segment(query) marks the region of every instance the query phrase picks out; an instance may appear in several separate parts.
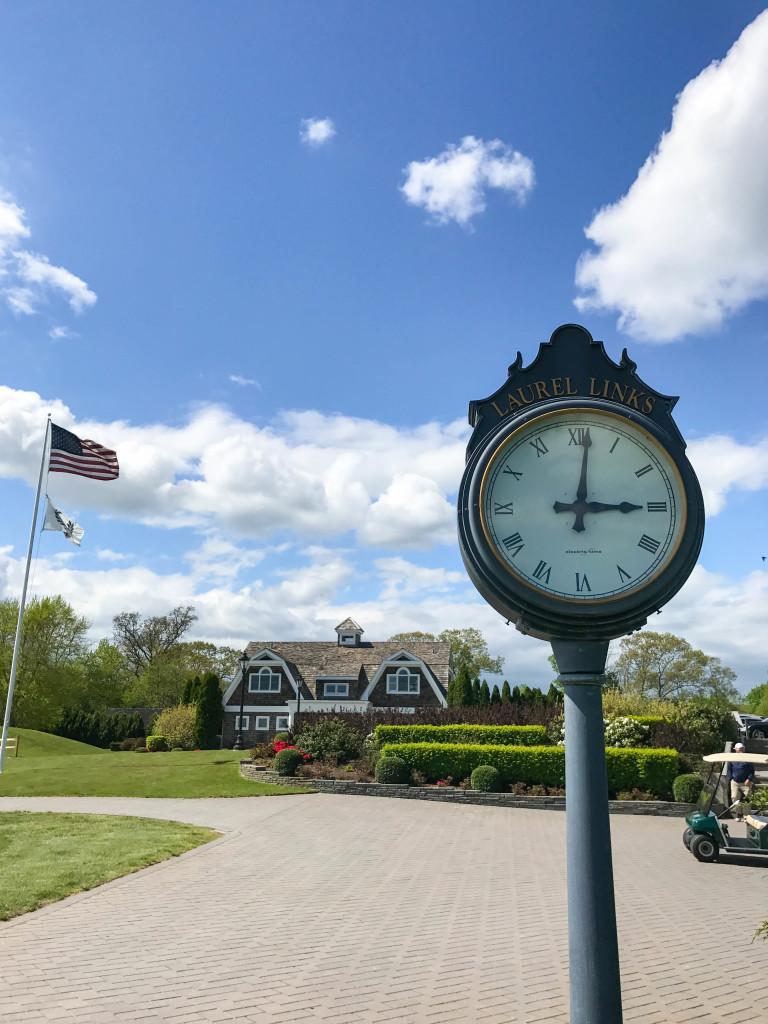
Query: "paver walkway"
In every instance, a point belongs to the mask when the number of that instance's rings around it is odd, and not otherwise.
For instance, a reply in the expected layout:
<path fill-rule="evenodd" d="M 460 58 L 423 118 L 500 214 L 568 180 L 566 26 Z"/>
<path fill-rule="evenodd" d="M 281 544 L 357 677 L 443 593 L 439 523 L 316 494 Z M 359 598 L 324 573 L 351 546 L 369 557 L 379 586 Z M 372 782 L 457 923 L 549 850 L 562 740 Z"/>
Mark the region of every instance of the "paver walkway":
<path fill-rule="evenodd" d="M 287 797 L 185 800 L 43 798 L 0 800 L 0 809 L 78 810 L 179 819 L 223 829 L 226 837 L 208 846 L 0 926 L 0 1019 L 6 1024 L 24 1021 L 93 1024 L 218 1024 L 547 1024 L 568 1021 L 564 813 L 326 795 Z M 682 822 L 674 819 L 615 816 L 612 820 L 625 1021 L 647 1024 L 765 1024 L 768 943 L 751 939 L 756 926 L 768 913 L 768 874 L 760 867 L 731 864 L 700 865 L 681 845 Z"/>

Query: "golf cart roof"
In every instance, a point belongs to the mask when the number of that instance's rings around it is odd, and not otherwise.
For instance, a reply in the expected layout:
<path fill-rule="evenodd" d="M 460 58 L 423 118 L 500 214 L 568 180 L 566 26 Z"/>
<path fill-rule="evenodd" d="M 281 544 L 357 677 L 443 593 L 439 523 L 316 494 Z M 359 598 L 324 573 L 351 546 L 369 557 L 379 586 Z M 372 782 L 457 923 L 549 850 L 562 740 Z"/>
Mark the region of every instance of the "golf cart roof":
<path fill-rule="evenodd" d="M 768 754 L 756 754 L 740 752 L 706 754 L 702 759 L 707 762 L 721 762 L 725 763 L 730 762 L 735 762 L 750 763 L 758 765 L 768 765 Z"/>

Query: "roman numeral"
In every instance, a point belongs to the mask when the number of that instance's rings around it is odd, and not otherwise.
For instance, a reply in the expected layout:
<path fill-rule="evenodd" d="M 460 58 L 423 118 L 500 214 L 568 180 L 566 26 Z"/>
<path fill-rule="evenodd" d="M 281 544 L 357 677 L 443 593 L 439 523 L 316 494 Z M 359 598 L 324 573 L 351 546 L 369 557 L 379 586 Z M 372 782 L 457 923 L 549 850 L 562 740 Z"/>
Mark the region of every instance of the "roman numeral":
<path fill-rule="evenodd" d="M 631 579 L 631 575 L 624 570 L 623 570 L 621 566 L 617 565 L 617 569 L 622 583 L 627 580 Z"/>
<path fill-rule="evenodd" d="M 667 502 L 647 502 L 647 512 L 667 512 Z"/>
<path fill-rule="evenodd" d="M 587 429 L 585 428 L 568 428 L 569 434 L 570 436 L 569 445 L 576 445 L 581 446 L 584 442 Z"/>
<path fill-rule="evenodd" d="M 534 577 L 548 584 L 550 579 L 551 565 L 548 565 L 544 560 L 540 560 L 537 566 L 533 572 Z"/>
<path fill-rule="evenodd" d="M 619 438 L 617 437 L 609 451 L 609 454 L 612 454 L 617 445 L 619 441 Z"/>
<path fill-rule="evenodd" d="M 498 515 L 507 514 L 513 514 L 513 502 L 503 504 L 496 502 L 494 509 L 494 514 Z"/>
<path fill-rule="evenodd" d="M 524 543 L 519 533 L 516 533 L 506 538 L 502 541 L 507 551 L 511 551 L 513 558 L 517 555 L 524 545 Z"/>
<path fill-rule="evenodd" d="M 657 552 L 661 542 L 644 534 L 638 543 L 638 547 L 642 548 L 653 554 Z"/>
<path fill-rule="evenodd" d="M 507 466 L 503 468 L 503 473 L 512 475 L 517 481 L 521 478 L 523 474 L 519 472 L 513 470 Z"/>
<path fill-rule="evenodd" d="M 541 438 L 536 438 L 528 442 L 530 445 L 534 447 L 537 453 L 537 458 L 544 454 L 548 453 L 549 450 Z"/>
<path fill-rule="evenodd" d="M 581 574 L 577 572 L 575 573 L 576 579 L 576 591 L 581 592 L 586 591 L 591 593 L 591 588 L 586 574 Z"/>
<path fill-rule="evenodd" d="M 639 478 L 651 471 L 653 467 L 649 464 L 635 472 L 635 475 Z"/>

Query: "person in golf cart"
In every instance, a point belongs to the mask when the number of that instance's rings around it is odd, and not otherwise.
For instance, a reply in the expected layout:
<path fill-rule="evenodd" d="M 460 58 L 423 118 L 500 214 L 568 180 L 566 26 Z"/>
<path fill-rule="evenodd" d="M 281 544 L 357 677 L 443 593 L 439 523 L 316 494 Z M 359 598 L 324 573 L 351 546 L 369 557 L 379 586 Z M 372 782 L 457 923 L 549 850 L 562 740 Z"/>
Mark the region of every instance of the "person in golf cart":
<path fill-rule="evenodd" d="M 731 805 L 737 804 L 737 820 L 743 820 L 743 803 L 749 804 L 751 792 L 755 777 L 755 769 L 754 764 L 740 761 L 735 761 L 727 763 L 727 777 L 729 784 Z M 745 752 L 744 743 L 737 743 L 734 747 L 734 753 L 738 754 Z"/>

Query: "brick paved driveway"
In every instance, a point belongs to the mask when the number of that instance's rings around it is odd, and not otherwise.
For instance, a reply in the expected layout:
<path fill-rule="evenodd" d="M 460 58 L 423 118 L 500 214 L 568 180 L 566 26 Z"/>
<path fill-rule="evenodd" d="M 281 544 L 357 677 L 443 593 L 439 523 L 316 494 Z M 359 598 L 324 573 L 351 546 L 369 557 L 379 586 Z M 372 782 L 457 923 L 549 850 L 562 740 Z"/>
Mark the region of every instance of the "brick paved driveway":
<path fill-rule="evenodd" d="M 564 814 L 558 812 L 323 795 L 296 796 L 195 801 L 55 798 L 0 800 L 0 809 L 79 810 L 173 818 L 222 828 L 227 835 L 211 845 L 0 926 L 0 1019 L 9 1024 L 22 1021 L 264 1024 L 445 1024 L 567 1022 L 567 953 L 564 862 Z M 650 1024 L 748 1024 L 768 1021 L 768 943 L 750 939 L 761 918 L 768 915 L 768 871 L 739 864 L 700 865 L 682 846 L 682 823 L 672 818 L 612 817 L 625 1020 Z"/>

